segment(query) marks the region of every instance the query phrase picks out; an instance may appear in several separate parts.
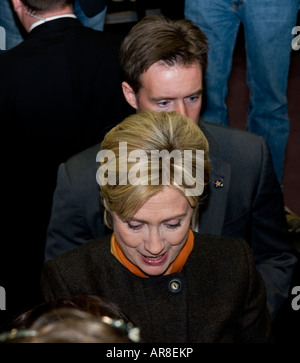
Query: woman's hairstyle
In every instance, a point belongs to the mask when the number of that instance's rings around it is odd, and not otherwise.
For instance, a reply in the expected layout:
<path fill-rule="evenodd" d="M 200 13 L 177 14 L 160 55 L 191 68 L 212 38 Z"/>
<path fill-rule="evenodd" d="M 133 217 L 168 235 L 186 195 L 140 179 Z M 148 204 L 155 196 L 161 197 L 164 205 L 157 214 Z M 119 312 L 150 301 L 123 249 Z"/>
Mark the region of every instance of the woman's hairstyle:
<path fill-rule="evenodd" d="M 97 180 L 100 185 L 100 192 L 102 203 L 104 207 L 104 219 L 107 226 L 113 229 L 111 212 L 115 212 L 123 221 L 129 221 L 145 202 L 168 186 L 175 188 L 185 195 L 191 207 L 195 209 L 204 197 L 202 193 L 209 180 L 210 165 L 208 157 L 208 143 L 201 129 L 188 118 L 175 111 L 171 112 L 157 112 L 143 111 L 128 117 L 122 122 L 107 133 L 101 145 L 101 150 L 97 156 L 100 166 L 97 173 Z"/>
<path fill-rule="evenodd" d="M 73 5 L 74 1 L 75 0 L 50 0 L 52 1 L 46 0 L 21 0 L 23 4 L 27 7 L 28 10 L 32 12 L 43 13 L 49 11 L 58 10 L 62 9 L 66 6 L 71 5 Z"/>
<path fill-rule="evenodd" d="M 125 38 L 120 49 L 120 60 L 123 71 L 124 80 L 131 86 L 136 95 L 141 87 L 141 75 L 145 72 L 156 62 L 161 62 L 170 66 L 177 64 L 185 66 L 188 66 L 196 62 L 200 64 L 204 76 L 207 65 L 207 59 L 208 45 L 206 35 L 195 25 L 189 20 L 185 19 L 175 20 L 175 21 L 159 15 L 151 15 L 145 17 L 134 26 Z"/>
<path fill-rule="evenodd" d="M 42 303 L 20 314 L 5 326 L 0 334 L 0 343 L 119 343 L 140 342 L 139 330 L 130 320 L 118 305 L 99 296 L 91 295 L 75 295 L 77 296 L 64 297 Z"/>
<path fill-rule="evenodd" d="M 36 320 L 47 313 L 62 308 L 72 308 L 77 310 L 86 312 L 96 317 L 107 316 L 113 319 L 120 319 L 126 322 L 130 321 L 126 314 L 122 310 L 119 306 L 98 296 L 92 295 L 74 295 L 76 296 L 64 297 L 42 303 L 18 315 L 4 326 L 4 330 L 8 331 L 14 329 L 29 329 Z"/>
<path fill-rule="evenodd" d="M 78 310 L 70 307 L 64 307 L 51 310 L 43 314 L 33 322 L 32 326 L 28 329 L 13 329 L 0 335 L 0 343 L 133 343 L 140 342 L 140 330 L 130 323 L 126 323 L 122 320 L 115 320 L 107 316 L 97 317 L 85 311 Z"/>

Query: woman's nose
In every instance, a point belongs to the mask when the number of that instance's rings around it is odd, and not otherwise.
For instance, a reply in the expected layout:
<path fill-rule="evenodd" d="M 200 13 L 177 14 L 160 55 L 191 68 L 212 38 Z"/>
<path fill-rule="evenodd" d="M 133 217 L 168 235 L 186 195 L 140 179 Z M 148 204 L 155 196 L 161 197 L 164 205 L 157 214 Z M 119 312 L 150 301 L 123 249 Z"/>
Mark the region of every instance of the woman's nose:
<path fill-rule="evenodd" d="M 144 242 L 145 246 L 145 250 L 149 252 L 152 255 L 158 255 L 162 252 L 164 248 L 164 244 L 163 239 L 162 239 L 158 230 L 150 230 L 148 236 Z"/>

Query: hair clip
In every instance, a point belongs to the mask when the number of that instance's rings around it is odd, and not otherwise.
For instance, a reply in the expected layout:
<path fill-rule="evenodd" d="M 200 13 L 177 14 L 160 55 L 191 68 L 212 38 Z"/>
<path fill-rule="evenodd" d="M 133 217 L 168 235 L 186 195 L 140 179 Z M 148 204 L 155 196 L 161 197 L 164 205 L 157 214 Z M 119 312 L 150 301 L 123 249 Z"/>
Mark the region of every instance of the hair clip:
<path fill-rule="evenodd" d="M 0 334 L 0 343 L 6 342 L 17 338 L 22 338 L 33 337 L 37 335 L 37 332 L 34 330 L 18 330 L 14 328 L 11 331 Z"/>
<path fill-rule="evenodd" d="M 140 342 L 140 329 L 136 327 L 131 323 L 125 323 L 122 319 L 116 320 L 111 318 L 107 316 L 103 316 L 102 318 L 101 316 L 101 321 L 111 326 L 121 330 L 127 334 L 128 338 L 132 341 L 136 343 Z"/>

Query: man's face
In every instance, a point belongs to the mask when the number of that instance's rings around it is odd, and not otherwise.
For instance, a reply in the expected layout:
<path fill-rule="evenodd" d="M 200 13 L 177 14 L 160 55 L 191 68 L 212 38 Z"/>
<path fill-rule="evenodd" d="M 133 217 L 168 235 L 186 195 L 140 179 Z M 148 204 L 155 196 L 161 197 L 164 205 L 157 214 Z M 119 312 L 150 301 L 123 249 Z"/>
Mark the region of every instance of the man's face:
<path fill-rule="evenodd" d="M 142 75 L 141 80 L 142 86 L 138 95 L 134 95 L 130 86 L 124 82 L 123 89 L 125 97 L 132 107 L 136 108 L 138 112 L 142 110 L 165 111 L 176 111 L 188 117 L 198 125 L 202 101 L 202 71 L 201 66 L 197 63 L 187 66 L 177 65 L 169 66 L 161 62 L 156 62 Z M 126 95 L 126 86 L 131 89 L 131 96 Z"/>

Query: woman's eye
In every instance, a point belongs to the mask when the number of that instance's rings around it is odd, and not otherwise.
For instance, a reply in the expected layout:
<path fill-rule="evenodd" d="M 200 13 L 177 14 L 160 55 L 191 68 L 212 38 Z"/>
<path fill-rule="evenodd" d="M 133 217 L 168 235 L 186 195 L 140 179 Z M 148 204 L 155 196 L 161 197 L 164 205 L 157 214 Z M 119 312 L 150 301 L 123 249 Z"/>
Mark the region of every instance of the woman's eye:
<path fill-rule="evenodd" d="M 128 227 L 131 229 L 136 230 L 140 229 L 142 226 L 142 224 L 137 224 L 139 225 L 128 223 Z"/>
<path fill-rule="evenodd" d="M 175 224 L 167 224 L 167 228 L 172 229 L 176 229 L 176 228 L 180 227 L 181 223 L 179 222 Z"/>

